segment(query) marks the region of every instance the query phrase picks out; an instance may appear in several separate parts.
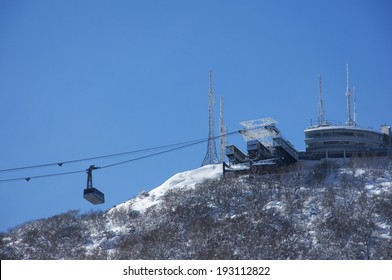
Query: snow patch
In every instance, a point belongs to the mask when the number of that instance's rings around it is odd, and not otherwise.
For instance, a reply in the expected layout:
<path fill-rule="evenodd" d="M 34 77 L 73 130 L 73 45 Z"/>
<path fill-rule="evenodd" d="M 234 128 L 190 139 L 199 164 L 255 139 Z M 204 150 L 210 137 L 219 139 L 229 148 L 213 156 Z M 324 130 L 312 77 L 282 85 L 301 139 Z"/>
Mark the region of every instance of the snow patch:
<path fill-rule="evenodd" d="M 207 179 L 214 179 L 220 177 L 222 174 L 222 164 L 215 164 L 213 165 L 207 165 L 194 170 L 186 171 L 175 175 L 158 187 L 148 192 L 148 195 L 145 194 L 118 205 L 109 211 L 108 215 L 113 211 L 123 209 L 129 209 L 137 211 L 143 213 L 149 208 L 154 205 L 159 204 L 162 200 L 162 198 L 168 190 L 175 188 L 194 188 L 196 184 L 200 183 Z"/>

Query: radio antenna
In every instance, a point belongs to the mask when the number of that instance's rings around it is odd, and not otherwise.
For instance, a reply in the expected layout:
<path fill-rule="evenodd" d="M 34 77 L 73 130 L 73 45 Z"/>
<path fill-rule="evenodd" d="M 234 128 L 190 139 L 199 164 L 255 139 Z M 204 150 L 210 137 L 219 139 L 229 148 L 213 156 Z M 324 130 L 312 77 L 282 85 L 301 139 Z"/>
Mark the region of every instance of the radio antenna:
<path fill-rule="evenodd" d="M 348 64 L 346 64 L 346 81 L 347 87 L 346 87 L 347 105 L 347 114 L 348 116 L 346 124 L 349 126 L 352 126 L 353 122 L 352 123 L 351 112 L 351 95 L 349 81 L 349 75 Z"/>
<path fill-rule="evenodd" d="M 355 88 L 353 85 L 353 91 L 354 107 L 354 125 L 356 128 L 357 124 L 357 110 L 356 99 L 356 95 Z"/>
<path fill-rule="evenodd" d="M 318 120 L 318 125 L 321 125 L 325 123 L 325 117 L 323 104 L 322 87 L 322 78 L 320 74 L 319 79 L 319 102 L 318 107 L 319 111 Z"/>

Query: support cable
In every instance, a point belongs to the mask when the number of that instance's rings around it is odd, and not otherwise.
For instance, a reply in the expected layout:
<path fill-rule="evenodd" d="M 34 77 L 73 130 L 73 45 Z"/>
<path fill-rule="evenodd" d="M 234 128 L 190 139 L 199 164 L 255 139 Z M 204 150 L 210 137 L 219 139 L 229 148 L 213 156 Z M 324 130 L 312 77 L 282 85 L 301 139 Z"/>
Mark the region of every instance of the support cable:
<path fill-rule="evenodd" d="M 198 139 L 200 140 L 195 140 L 166 145 L 143 149 L 125 152 L 105 155 L 76 159 L 67 161 L 63 161 L 54 163 L 48 163 L 44 164 L 34 165 L 19 167 L 4 169 L 0 169 L 0 173 L 9 172 L 20 171 L 24 170 L 41 168 L 46 167 L 55 166 L 59 166 L 61 167 L 66 164 L 70 164 L 92 160 L 109 158 L 128 155 L 147 152 L 157 150 L 184 145 L 194 143 L 192 142 L 207 141 L 204 139 Z"/>
<path fill-rule="evenodd" d="M 115 154 L 110 155 L 87 158 L 69 161 L 62 163 L 71 163 L 85 161 L 95 159 L 107 158 L 115 156 L 130 154 L 138 152 L 143 152 L 156 150 L 165 147 L 175 147 L 139 157 L 99 167 L 95 169 L 104 169 L 112 167 L 147 158 L 152 157 L 182 149 L 189 147 L 209 141 L 211 139 L 200 139 L 196 140 L 163 146 L 152 148 L 135 151 Z M 82 170 L 78 170 L 67 172 L 46 174 L 44 175 L 40 175 L 23 177 L 6 179 L 0 180 L 0 183 L 10 182 L 24 180 L 29 181 L 35 179 L 50 177 L 60 176 L 80 173 L 84 173 L 87 171 L 84 169 Z M 12 171 L 21 170 L 34 168 L 58 165 L 57 163 L 48 164 L 29 166 L 17 168 L 6 169 Z M 238 130 L 226 134 L 225 136 L 243 132 L 242 130 Z M 216 139 L 222 137 L 222 135 L 213 138 Z"/>

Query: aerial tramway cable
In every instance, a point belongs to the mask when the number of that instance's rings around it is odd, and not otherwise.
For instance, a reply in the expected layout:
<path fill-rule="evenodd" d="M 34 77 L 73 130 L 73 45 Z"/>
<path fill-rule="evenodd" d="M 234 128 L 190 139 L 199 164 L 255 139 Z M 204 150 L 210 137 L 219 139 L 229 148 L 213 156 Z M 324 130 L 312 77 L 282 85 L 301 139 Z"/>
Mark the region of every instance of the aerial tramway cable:
<path fill-rule="evenodd" d="M 0 173 L 9 172 L 13 172 L 31 169 L 43 168 L 45 167 L 56 166 L 60 166 L 60 167 L 66 164 L 69 164 L 92 160 L 109 158 L 122 156 L 134 154 L 141 153 L 168 148 L 178 146 L 189 144 L 196 142 L 203 141 L 207 141 L 204 139 L 198 139 L 200 140 L 195 140 L 166 145 L 149 148 L 130 151 L 126 152 L 111 154 L 92 157 L 89 157 L 71 160 L 65 161 L 58 161 L 60 162 L 42 164 L 11 168 L 4 169 L 0 169 Z"/>
<path fill-rule="evenodd" d="M 77 159 L 68 161 L 64 161 L 59 163 L 52 163 L 37 165 L 33 165 L 29 166 L 12 168 L 0 170 L 0 172 L 22 171 L 23 170 L 40 168 L 52 166 L 62 166 L 63 164 L 67 164 L 86 161 L 97 159 L 109 158 L 113 157 L 122 156 L 130 154 L 143 153 L 150 151 L 159 150 L 166 148 L 167 149 L 135 158 L 111 164 L 106 165 L 99 167 L 94 168 L 97 169 L 104 169 L 151 157 L 152 157 L 182 149 L 196 145 L 210 140 L 205 138 L 203 139 L 194 140 L 179 143 L 138 150 L 126 152 L 107 155 L 85 158 Z M 84 169 L 82 170 L 78 170 L 66 172 L 54 173 L 47 174 L 43 175 L 27 176 L 14 178 L 4 179 L 0 180 L 0 183 L 4 183 L 24 180 L 29 181 L 33 179 L 37 179 L 41 178 L 61 176 L 75 174 L 80 173 L 84 173 L 88 170 Z M 223 136 L 226 136 L 242 132 L 240 131 L 234 131 L 226 134 Z M 223 135 L 214 137 L 214 139 L 220 138 Z"/>

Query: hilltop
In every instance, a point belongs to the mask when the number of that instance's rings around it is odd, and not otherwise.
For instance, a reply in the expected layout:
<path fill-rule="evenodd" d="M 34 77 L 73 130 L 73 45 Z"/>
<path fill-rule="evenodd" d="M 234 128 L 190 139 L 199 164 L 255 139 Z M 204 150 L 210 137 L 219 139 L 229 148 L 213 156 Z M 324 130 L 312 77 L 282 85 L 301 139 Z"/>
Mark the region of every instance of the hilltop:
<path fill-rule="evenodd" d="M 392 259 L 392 163 L 390 159 L 378 159 L 374 158 L 339 162 L 321 161 L 309 164 L 300 162 L 290 167 L 280 167 L 270 174 L 249 174 L 222 178 L 222 165 L 209 165 L 197 169 L 176 174 L 161 185 L 107 211 L 82 214 L 75 210 L 48 218 L 26 223 L 1 234 L 0 259 Z"/>

